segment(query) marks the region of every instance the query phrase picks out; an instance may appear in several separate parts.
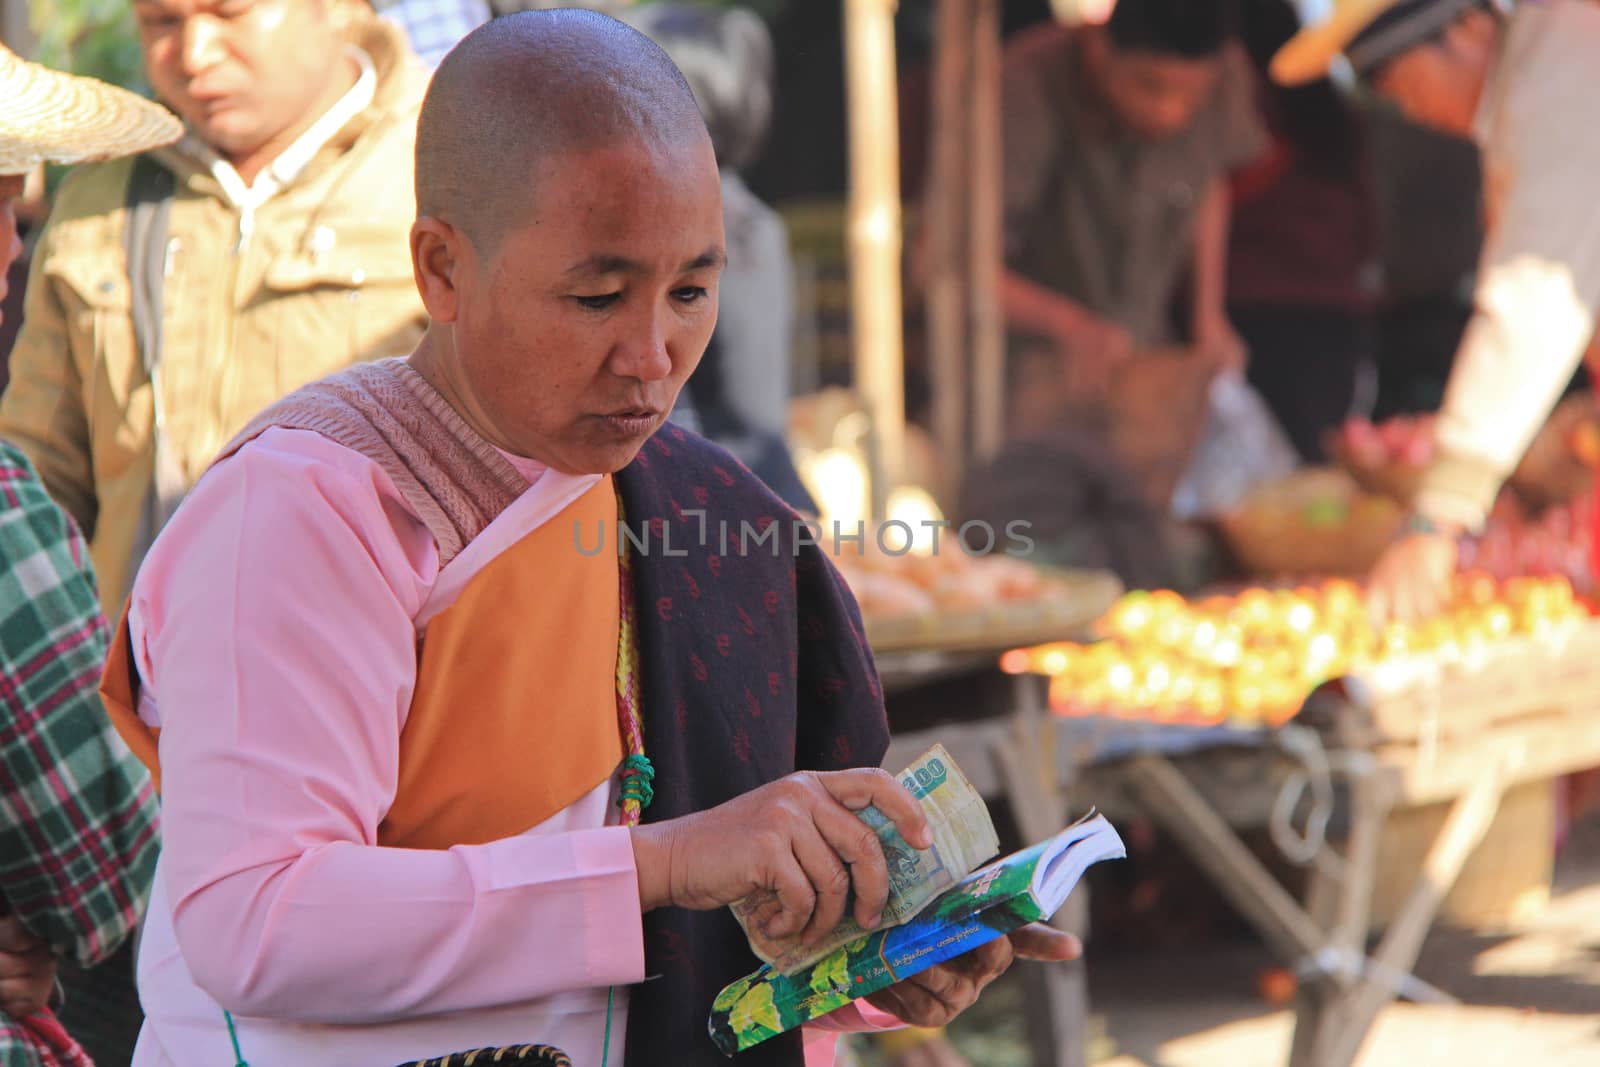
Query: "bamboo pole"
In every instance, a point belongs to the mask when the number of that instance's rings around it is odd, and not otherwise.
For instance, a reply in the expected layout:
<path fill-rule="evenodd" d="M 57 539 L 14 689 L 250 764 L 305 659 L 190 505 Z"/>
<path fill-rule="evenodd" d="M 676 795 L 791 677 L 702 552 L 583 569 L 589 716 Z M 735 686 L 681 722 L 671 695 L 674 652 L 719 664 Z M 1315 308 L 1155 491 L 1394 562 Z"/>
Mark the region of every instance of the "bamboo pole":
<path fill-rule="evenodd" d="M 968 158 L 971 169 L 969 242 L 969 313 L 974 421 L 974 450 L 980 462 L 992 458 L 999 450 L 1004 439 L 1006 336 L 1001 290 L 1004 257 L 1003 206 L 1001 1 L 977 0 L 973 11 L 971 115 L 967 123 L 972 138 Z"/>
<path fill-rule="evenodd" d="M 849 243 L 853 356 L 856 380 L 872 418 L 875 441 L 871 463 L 874 517 L 882 520 L 889 491 L 904 480 L 904 406 L 901 259 L 902 252 L 896 75 L 893 18 L 897 0 L 844 0 L 850 170 Z"/>
<path fill-rule="evenodd" d="M 926 285 L 934 434 L 943 475 L 956 490 L 967 456 L 968 259 L 967 248 L 967 155 L 970 143 L 969 111 L 971 6 L 974 0 L 940 0 L 937 11 L 930 130 L 932 154 L 924 217 L 927 281 Z"/>

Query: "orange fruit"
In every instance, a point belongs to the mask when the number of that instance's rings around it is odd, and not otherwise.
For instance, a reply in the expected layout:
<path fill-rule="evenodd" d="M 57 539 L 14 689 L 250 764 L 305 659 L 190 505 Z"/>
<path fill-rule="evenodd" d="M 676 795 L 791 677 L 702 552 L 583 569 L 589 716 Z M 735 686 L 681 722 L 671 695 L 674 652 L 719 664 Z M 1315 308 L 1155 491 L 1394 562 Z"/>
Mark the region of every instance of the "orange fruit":
<path fill-rule="evenodd" d="M 1277 1006 L 1287 1005 L 1293 1000 L 1297 992 L 1298 982 L 1293 972 L 1285 968 L 1273 967 L 1261 970 L 1257 976 L 1257 987 L 1259 995 L 1268 1003 Z"/>

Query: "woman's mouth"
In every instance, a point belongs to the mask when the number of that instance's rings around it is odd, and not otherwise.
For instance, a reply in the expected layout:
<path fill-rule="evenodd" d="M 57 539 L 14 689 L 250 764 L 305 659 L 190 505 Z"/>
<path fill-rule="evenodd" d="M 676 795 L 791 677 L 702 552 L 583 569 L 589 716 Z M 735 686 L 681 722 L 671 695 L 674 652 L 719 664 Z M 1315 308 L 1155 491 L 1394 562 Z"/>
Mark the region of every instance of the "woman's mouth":
<path fill-rule="evenodd" d="M 618 437 L 634 438 L 646 436 L 655 430 L 662 416 L 661 412 L 654 409 L 641 408 L 618 411 L 606 414 L 602 418 Z"/>

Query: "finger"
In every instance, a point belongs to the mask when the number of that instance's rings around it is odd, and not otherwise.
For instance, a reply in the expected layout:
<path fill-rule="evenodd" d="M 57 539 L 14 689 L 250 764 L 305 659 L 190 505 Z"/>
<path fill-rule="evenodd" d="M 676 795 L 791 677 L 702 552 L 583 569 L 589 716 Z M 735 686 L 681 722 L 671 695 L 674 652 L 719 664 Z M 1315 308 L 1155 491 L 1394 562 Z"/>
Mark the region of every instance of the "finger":
<path fill-rule="evenodd" d="M 851 872 L 835 851 L 814 826 L 797 833 L 792 842 L 794 856 L 815 893 L 812 915 L 801 934 L 803 944 L 811 945 L 838 926 L 844 915 L 852 882 Z M 845 814 L 846 819 L 854 822 L 870 835 L 870 831 L 857 819 Z"/>
<path fill-rule="evenodd" d="M 771 885 L 780 906 L 778 912 L 761 926 L 762 931 L 768 938 L 779 939 L 792 936 L 803 930 L 811 918 L 816 904 L 816 892 L 810 880 L 791 851 L 772 862 Z"/>
<path fill-rule="evenodd" d="M 877 927 L 888 896 L 890 881 L 882 844 L 872 828 L 841 805 L 832 802 L 818 805 L 813 813 L 816 827 L 832 856 L 848 866 L 846 889 L 853 889 L 855 897 L 854 918 L 864 929 Z"/>
<path fill-rule="evenodd" d="M 888 773 L 879 769 L 859 769 L 845 771 L 816 773 L 814 777 L 835 801 L 855 812 L 870 806 L 875 807 L 893 822 L 903 838 L 914 847 L 926 849 L 933 845 L 933 836 L 922 808 L 914 796 Z"/>
<path fill-rule="evenodd" d="M 977 976 L 961 967 L 946 963 L 931 968 L 907 979 L 904 984 L 917 988 L 933 997 L 952 1018 L 963 1011 L 977 999 L 978 987 Z"/>
<path fill-rule="evenodd" d="M 897 984 L 885 988 L 864 998 L 872 1006 L 893 1016 L 902 1022 L 912 1025 L 917 1025 L 912 1012 L 900 997 Z"/>
<path fill-rule="evenodd" d="M 887 994 L 893 999 L 888 1005 L 868 1000 L 911 1025 L 922 1027 L 935 1027 L 943 1025 L 953 1017 L 940 1000 L 911 980 L 906 980 L 881 991 L 879 995 Z"/>
<path fill-rule="evenodd" d="M 1041 924 L 1032 924 L 1011 932 L 1008 939 L 1017 957 L 1048 962 L 1058 962 L 1081 958 L 1083 948 L 1080 939 L 1072 934 Z"/>
<path fill-rule="evenodd" d="M 1003 971 L 1007 967 L 1014 953 L 1010 942 L 1003 936 L 974 948 L 944 962 L 941 966 L 951 968 L 969 977 L 978 978 L 996 969 Z"/>

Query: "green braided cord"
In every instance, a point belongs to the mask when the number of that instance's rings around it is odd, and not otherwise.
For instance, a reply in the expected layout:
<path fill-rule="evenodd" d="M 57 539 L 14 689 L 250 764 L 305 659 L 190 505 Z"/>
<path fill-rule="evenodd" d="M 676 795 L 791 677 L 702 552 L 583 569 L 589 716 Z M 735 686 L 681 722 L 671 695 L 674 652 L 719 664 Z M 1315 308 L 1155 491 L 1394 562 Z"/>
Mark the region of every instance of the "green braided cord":
<path fill-rule="evenodd" d="M 224 1009 L 224 1014 L 236 1062 L 234 1067 L 248 1067 L 241 1050 L 234 1023 L 230 1013 Z"/>
<path fill-rule="evenodd" d="M 602 1061 L 600 1067 L 609 1067 L 609 1043 L 611 1031 L 615 986 L 611 986 L 608 992 L 607 1010 L 603 1043 Z"/>
<path fill-rule="evenodd" d="M 649 758 L 642 754 L 629 754 L 624 761 L 619 805 L 631 799 L 638 801 L 641 808 L 647 808 L 653 801 L 653 781 L 655 771 Z"/>

